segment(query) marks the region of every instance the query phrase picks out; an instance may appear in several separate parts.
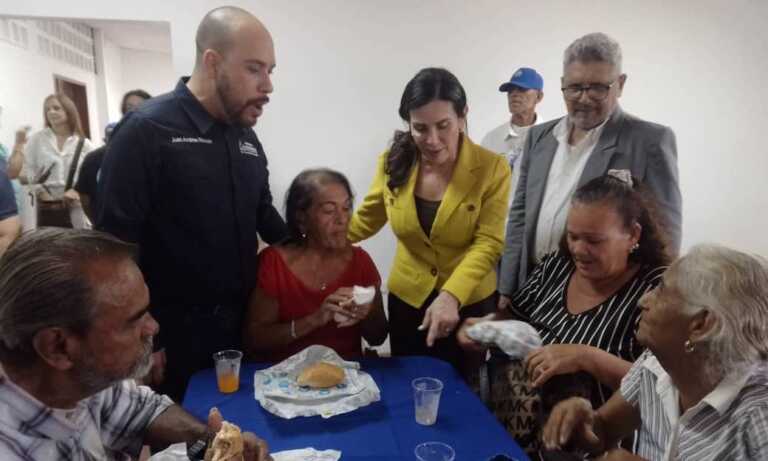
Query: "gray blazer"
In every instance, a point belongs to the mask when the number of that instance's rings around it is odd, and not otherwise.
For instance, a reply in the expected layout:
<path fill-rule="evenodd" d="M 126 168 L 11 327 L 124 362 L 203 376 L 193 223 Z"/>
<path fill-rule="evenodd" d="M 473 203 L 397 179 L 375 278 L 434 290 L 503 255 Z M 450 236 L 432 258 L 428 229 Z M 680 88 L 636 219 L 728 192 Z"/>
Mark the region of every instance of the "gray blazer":
<path fill-rule="evenodd" d="M 680 248 L 682 215 L 682 200 L 679 187 L 676 144 L 674 133 L 670 128 L 642 120 L 624 112 L 618 106 L 606 124 L 579 180 L 579 186 L 605 173 L 610 169 L 627 169 L 653 192 L 662 220 L 661 229 L 666 235 L 671 246 L 671 253 L 676 255 Z M 559 144 L 552 132 L 560 119 L 556 119 L 531 128 L 526 144 L 514 200 L 509 213 L 499 281 L 499 292 L 506 295 L 514 293 L 524 282 L 533 264 L 536 228 L 551 164 Z"/>

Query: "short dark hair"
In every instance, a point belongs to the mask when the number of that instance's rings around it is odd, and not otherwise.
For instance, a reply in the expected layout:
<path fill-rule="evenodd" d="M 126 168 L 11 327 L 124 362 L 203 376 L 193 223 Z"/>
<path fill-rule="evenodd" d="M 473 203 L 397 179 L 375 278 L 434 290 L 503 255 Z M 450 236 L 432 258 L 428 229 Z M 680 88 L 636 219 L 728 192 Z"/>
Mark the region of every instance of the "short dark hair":
<path fill-rule="evenodd" d="M 0 361 L 22 366 L 34 363 L 37 357 L 31 340 L 40 330 L 56 326 L 68 328 L 78 334 L 86 334 L 91 324 L 96 305 L 95 289 L 87 274 L 87 268 L 96 261 L 108 258 L 121 259 L 134 259 L 135 247 L 108 234 L 92 230 L 56 228 L 42 228 L 24 234 L 11 245 L 0 260 Z"/>
<path fill-rule="evenodd" d="M 591 180 L 578 188 L 571 199 L 572 203 L 586 204 L 605 203 L 612 207 L 620 217 L 625 228 L 629 230 L 634 223 L 638 223 L 642 228 L 637 250 L 629 254 L 629 261 L 656 267 L 669 265 L 672 259 L 669 254 L 667 240 L 661 232 L 656 210 L 655 202 L 647 190 L 636 178 L 632 178 L 632 184 L 607 174 Z M 567 232 L 564 232 L 560 242 L 560 251 L 571 258 L 567 243 Z"/>
<path fill-rule="evenodd" d="M 127 99 L 132 96 L 137 96 L 145 100 L 151 99 L 151 95 L 147 92 L 141 89 L 137 89 L 126 92 L 122 98 L 121 107 L 121 112 L 124 116 L 127 111 Z"/>
<path fill-rule="evenodd" d="M 300 244 L 304 241 L 305 233 L 301 216 L 312 206 L 315 195 L 320 185 L 333 184 L 340 184 L 345 188 L 351 200 L 354 196 L 348 179 L 340 172 L 327 168 L 306 169 L 295 177 L 288 190 L 285 200 L 285 212 L 288 231 L 287 243 Z"/>
<path fill-rule="evenodd" d="M 407 84 L 402 95 L 398 113 L 403 121 L 410 122 L 410 112 L 424 106 L 433 101 L 438 100 L 450 102 L 458 117 L 463 117 L 467 107 L 467 99 L 465 90 L 455 75 L 443 68 L 426 68 L 419 71 Z M 418 158 L 419 152 L 410 132 L 399 131 L 395 132 L 393 143 L 386 160 L 386 173 L 390 176 L 387 185 L 391 189 L 401 186 L 407 182 L 411 169 Z"/>

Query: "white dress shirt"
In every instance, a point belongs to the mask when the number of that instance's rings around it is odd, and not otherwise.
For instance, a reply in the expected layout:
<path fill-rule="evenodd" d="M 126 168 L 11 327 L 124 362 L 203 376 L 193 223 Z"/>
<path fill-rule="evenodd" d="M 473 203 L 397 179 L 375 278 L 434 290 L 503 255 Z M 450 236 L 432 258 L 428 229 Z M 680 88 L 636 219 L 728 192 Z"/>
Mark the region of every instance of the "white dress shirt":
<path fill-rule="evenodd" d="M 601 124 L 589 131 L 585 137 L 573 146 L 568 143 L 571 123 L 566 115 L 553 129 L 553 134 L 559 143 L 551 164 L 536 228 L 535 245 L 535 259 L 538 263 L 544 256 L 558 248 L 559 241 L 565 228 L 572 195 L 576 189 L 585 166 L 600 137 L 604 126 L 608 118 Z"/>
<path fill-rule="evenodd" d="M 728 375 L 708 394 L 699 402 L 681 414 L 679 392 L 670 377 L 653 354 L 648 351 L 639 358 L 623 379 L 619 391 L 624 399 L 639 412 L 642 421 L 636 453 L 643 458 L 654 461 L 732 461 L 768 459 L 768 383 L 766 378 L 767 366 L 766 362 L 759 362 Z"/>

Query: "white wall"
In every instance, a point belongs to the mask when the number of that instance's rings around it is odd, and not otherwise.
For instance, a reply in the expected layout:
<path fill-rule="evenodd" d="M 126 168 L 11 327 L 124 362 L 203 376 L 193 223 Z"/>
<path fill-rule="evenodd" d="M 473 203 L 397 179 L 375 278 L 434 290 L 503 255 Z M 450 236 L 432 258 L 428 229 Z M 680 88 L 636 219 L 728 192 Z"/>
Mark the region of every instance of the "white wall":
<path fill-rule="evenodd" d="M 128 91 L 136 89 L 142 89 L 154 96 L 170 91 L 176 83 L 178 76 L 174 69 L 171 54 L 160 52 L 122 48 L 121 53 L 122 85 L 122 94 Z"/>
<path fill-rule="evenodd" d="M 102 129 L 108 122 L 119 120 L 121 116 L 120 108 L 124 91 L 124 77 L 122 53 L 122 49 L 114 43 L 108 39 L 104 38 L 103 43 L 103 66 L 106 91 L 106 103 L 108 110 L 107 115 L 102 121 Z"/>
<path fill-rule="evenodd" d="M 564 113 L 558 85 L 563 49 L 576 37 L 599 29 L 615 37 L 623 45 L 628 82 L 622 101 L 625 111 L 672 126 L 677 134 L 684 206 L 684 247 L 702 241 L 716 241 L 767 255 L 768 195 L 763 189 L 768 157 L 761 134 L 768 123 L 768 91 L 762 80 L 768 73 L 768 2 L 749 0 L 697 0 L 595 1 L 553 0 L 532 2 L 516 0 L 433 0 L 425 1 L 281 0 L 236 1 L 262 18 L 274 34 L 278 63 L 274 78 L 275 92 L 257 129 L 270 155 L 272 186 L 279 204 L 290 180 L 301 168 L 325 164 L 347 172 L 360 196 L 367 190 L 376 157 L 400 123 L 395 112 L 404 83 L 422 66 L 439 65 L 452 69 L 464 84 L 470 97 L 470 134 L 476 139 L 506 118 L 504 97 L 495 90 L 521 64 L 537 68 L 545 78 L 545 97 L 540 111 L 550 118 Z M 64 3 L 49 0 L 0 6 L 0 13 L 27 15 L 170 21 L 176 74 L 188 74 L 192 66 L 194 30 L 203 14 L 220 2 L 188 0 L 180 10 L 177 3 L 135 0 L 129 4 L 79 0 Z M 392 236 L 386 231 L 367 244 L 385 275 L 394 247 Z"/>
<path fill-rule="evenodd" d="M 15 131 L 19 126 L 31 125 L 34 130 L 43 129 L 43 100 L 49 95 L 55 92 L 54 75 L 58 75 L 85 85 L 88 100 L 90 129 L 93 136 L 98 132 L 98 112 L 95 74 L 66 63 L 40 55 L 36 52 L 38 44 L 33 40 L 28 50 L 0 41 L 0 72 L 2 83 L 0 87 L 0 103 L 3 107 L 2 127 L 0 127 L 0 141 L 10 149 L 13 145 Z"/>

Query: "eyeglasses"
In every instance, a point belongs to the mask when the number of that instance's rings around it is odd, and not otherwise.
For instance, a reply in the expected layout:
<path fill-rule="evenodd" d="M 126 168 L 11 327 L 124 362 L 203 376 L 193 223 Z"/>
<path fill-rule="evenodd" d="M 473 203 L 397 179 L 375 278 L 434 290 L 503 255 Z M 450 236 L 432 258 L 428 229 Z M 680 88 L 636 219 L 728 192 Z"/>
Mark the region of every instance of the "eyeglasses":
<path fill-rule="evenodd" d="M 569 100 L 578 100 L 585 91 L 588 97 L 594 100 L 604 100 L 607 96 L 611 88 L 616 84 L 617 80 L 615 80 L 608 84 L 597 83 L 585 85 L 571 85 L 561 88 L 562 91 L 565 98 Z"/>

